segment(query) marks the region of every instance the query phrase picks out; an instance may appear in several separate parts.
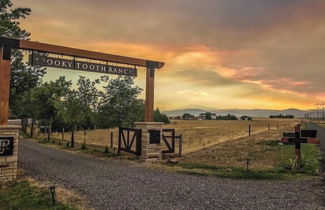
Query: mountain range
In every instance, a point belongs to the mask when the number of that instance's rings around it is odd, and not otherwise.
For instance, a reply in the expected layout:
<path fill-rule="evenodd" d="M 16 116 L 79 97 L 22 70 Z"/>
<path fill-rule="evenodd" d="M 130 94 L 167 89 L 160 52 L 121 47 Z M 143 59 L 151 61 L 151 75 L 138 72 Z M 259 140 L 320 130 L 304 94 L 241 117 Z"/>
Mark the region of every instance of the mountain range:
<path fill-rule="evenodd" d="M 287 115 L 293 115 L 300 118 L 306 116 L 304 115 L 308 112 L 307 110 L 303 110 L 295 109 L 294 108 L 281 110 L 263 109 L 214 109 L 216 110 L 210 109 L 204 109 L 188 108 L 184 108 L 186 109 L 182 109 L 167 111 L 161 111 L 164 113 L 168 116 L 170 117 L 177 116 L 181 116 L 185 113 L 188 113 L 197 116 L 202 113 L 209 112 L 216 113 L 214 114 L 221 115 L 225 115 L 230 114 L 234 115 L 238 117 L 246 115 L 248 116 L 255 117 L 268 117 L 271 115 L 280 115 L 278 114 Z"/>

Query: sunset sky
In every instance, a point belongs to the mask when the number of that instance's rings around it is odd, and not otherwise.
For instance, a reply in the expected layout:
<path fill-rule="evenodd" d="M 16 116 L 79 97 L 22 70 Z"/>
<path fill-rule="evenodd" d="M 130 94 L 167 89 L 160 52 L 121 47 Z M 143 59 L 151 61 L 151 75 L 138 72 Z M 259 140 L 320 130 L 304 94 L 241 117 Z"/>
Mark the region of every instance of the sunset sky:
<path fill-rule="evenodd" d="M 31 40 L 109 53 L 162 61 L 166 63 L 165 67 L 156 74 L 156 106 L 163 110 L 169 110 L 188 107 L 195 108 L 208 107 L 213 109 L 240 108 L 252 109 L 257 108 L 283 109 L 289 108 L 312 109 L 315 103 L 325 101 L 325 0 L 319 0 L 57 0 L 53 1 L 35 0 L 15 0 L 13 5 L 32 8 L 32 15 L 22 22 L 22 27 L 31 32 Z M 64 74 L 68 80 L 75 80 L 81 75 L 94 79 L 100 77 L 100 74 L 56 69 L 49 69 L 45 80 L 55 79 Z M 144 70 L 139 68 L 139 75 L 136 79 L 136 84 L 143 88 L 145 87 Z"/>

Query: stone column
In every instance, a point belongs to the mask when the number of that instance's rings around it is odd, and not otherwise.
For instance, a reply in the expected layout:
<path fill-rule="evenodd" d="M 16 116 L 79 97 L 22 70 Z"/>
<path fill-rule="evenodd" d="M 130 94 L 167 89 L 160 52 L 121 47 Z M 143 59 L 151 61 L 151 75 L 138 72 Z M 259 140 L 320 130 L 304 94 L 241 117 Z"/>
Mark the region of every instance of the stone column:
<path fill-rule="evenodd" d="M 0 125 L 0 183 L 4 183 L 6 182 L 15 180 L 17 177 L 17 168 L 18 154 L 18 150 L 19 136 L 20 126 L 10 125 Z"/>
<path fill-rule="evenodd" d="M 135 124 L 135 128 L 137 129 L 141 129 L 142 131 L 141 144 L 141 155 L 140 159 L 145 162 L 153 162 L 162 160 L 162 129 L 163 123 L 159 122 L 136 122 Z M 155 142 L 150 142 L 150 136 L 152 137 L 151 141 L 157 140 L 157 133 L 159 136 L 159 143 Z M 157 132 L 154 134 L 149 134 L 152 132 Z"/>

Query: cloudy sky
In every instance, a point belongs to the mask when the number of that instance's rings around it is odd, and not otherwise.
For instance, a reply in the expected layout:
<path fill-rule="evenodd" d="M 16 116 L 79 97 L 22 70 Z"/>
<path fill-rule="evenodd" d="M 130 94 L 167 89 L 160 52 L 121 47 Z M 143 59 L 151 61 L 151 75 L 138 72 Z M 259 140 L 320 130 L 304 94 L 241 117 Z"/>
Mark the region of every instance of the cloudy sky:
<path fill-rule="evenodd" d="M 156 106 L 164 110 L 169 110 L 186 107 L 233 108 L 270 108 L 274 109 L 295 108 L 305 109 L 314 108 L 314 103 L 325 101 L 325 0 L 319 0 L 90 0 L 58 0 L 54 1 L 34 0 L 14 0 L 15 6 L 31 7 L 32 15 L 22 22 L 22 26 L 32 33 L 32 40 L 110 53 L 156 60 L 167 62 L 165 67 L 156 74 Z M 101 75 L 57 69 L 49 69 L 45 80 L 55 79 L 61 75 L 65 75 L 67 79 L 74 80 L 80 75 L 96 78 Z M 139 76 L 135 81 L 140 87 L 145 88 L 143 69 L 139 69 Z"/>

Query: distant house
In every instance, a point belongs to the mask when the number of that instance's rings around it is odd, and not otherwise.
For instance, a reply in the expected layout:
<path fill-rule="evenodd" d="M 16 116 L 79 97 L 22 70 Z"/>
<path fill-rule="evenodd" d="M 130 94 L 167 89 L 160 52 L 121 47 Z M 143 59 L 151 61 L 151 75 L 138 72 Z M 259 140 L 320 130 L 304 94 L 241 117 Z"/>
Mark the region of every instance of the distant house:
<path fill-rule="evenodd" d="M 195 116 L 187 113 L 185 113 L 184 115 L 183 113 L 182 119 L 185 120 L 194 120 L 195 118 Z"/>
<path fill-rule="evenodd" d="M 196 118 L 199 120 L 215 120 L 217 119 L 217 115 L 215 113 L 205 112 L 207 113 L 202 113 Z"/>
<path fill-rule="evenodd" d="M 215 113 L 211 113 L 211 120 L 216 120 L 217 119 L 217 115 Z"/>
<path fill-rule="evenodd" d="M 241 118 L 240 116 L 241 120 L 251 121 L 252 119 L 252 117 L 246 116 L 241 116 Z"/>
<path fill-rule="evenodd" d="M 181 116 L 172 116 L 168 118 L 171 120 L 180 120 L 181 118 Z"/>
<path fill-rule="evenodd" d="M 199 120 L 205 120 L 206 118 L 206 113 L 202 113 L 196 118 Z"/>

